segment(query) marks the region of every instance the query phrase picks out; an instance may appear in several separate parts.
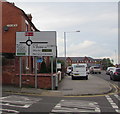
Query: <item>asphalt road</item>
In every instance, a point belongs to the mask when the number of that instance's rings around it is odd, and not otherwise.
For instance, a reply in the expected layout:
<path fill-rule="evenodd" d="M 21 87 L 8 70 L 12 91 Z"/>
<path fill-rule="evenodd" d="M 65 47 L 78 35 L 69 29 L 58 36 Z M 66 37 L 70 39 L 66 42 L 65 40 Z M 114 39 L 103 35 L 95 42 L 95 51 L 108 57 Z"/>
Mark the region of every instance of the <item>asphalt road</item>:
<path fill-rule="evenodd" d="M 104 71 L 102 71 L 102 74 L 97 74 L 95 75 L 113 84 L 119 85 L 118 86 L 120 89 L 120 81 L 116 81 L 110 80 L 110 76 L 105 74 L 107 73 Z"/>
<path fill-rule="evenodd" d="M 24 95 L 26 96 L 20 95 L 9 95 L 3 98 L 3 106 L 2 108 L 3 112 L 16 112 L 14 113 L 19 112 L 17 113 L 27 112 L 31 113 L 36 112 L 71 112 L 93 112 L 97 113 L 102 112 L 112 112 L 116 113 L 117 111 L 120 112 L 120 108 L 118 107 L 120 102 L 120 98 L 118 95 L 114 94 L 115 95 L 96 96 L 82 97 L 52 97 L 38 96 L 34 96 Z M 16 100 L 18 102 L 15 102 L 15 98 Z"/>
<path fill-rule="evenodd" d="M 10 112 L 14 113 L 27 112 L 31 113 L 36 112 L 47 112 L 51 113 L 64 112 L 92 112 L 99 113 L 104 112 L 106 113 L 111 112 L 115 113 L 120 112 L 119 103 L 120 105 L 120 97 L 117 92 L 113 92 L 115 93 L 101 95 L 77 96 L 48 96 L 30 95 L 31 94 L 27 95 L 18 94 L 3 93 L 4 97 L 0 98 L 2 100 L 3 104 L 0 104 L 3 106 L 1 110 L 4 112 L 2 113 Z M 110 82 L 113 84 L 119 84 L 119 81 L 115 81 L 115 82 L 110 80 L 108 75 L 105 75 L 105 72 L 101 73 L 103 74 L 94 74 L 95 78 L 97 76 Z"/>

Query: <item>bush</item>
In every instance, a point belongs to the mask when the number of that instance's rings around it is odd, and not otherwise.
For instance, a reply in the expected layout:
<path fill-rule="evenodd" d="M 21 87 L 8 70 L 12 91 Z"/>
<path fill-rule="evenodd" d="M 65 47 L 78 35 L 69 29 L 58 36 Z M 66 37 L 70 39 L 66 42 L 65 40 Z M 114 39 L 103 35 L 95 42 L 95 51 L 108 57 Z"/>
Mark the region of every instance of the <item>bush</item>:
<path fill-rule="evenodd" d="M 41 64 L 41 68 L 39 73 L 48 73 L 46 65 L 47 64 L 43 61 Z"/>

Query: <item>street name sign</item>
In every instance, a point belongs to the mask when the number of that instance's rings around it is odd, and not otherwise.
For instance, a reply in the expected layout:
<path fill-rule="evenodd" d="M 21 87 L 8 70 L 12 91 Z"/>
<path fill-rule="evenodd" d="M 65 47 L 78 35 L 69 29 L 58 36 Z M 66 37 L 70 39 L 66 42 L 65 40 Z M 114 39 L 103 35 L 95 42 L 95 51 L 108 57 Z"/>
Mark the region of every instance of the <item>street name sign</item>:
<path fill-rule="evenodd" d="M 31 31 L 27 31 L 25 32 L 16 32 L 16 56 L 56 56 L 56 32 L 54 31 L 47 31 L 35 32 Z"/>

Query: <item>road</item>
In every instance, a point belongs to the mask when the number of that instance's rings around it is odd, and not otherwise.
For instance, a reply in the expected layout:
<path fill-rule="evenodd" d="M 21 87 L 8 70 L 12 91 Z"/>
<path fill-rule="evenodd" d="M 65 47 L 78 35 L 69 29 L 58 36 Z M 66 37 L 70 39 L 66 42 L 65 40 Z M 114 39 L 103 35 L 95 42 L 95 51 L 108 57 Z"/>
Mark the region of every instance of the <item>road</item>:
<path fill-rule="evenodd" d="M 110 76 L 105 74 L 107 73 L 104 71 L 103 70 L 102 74 L 99 74 L 95 75 L 109 82 L 118 86 L 119 88 L 120 86 L 120 81 L 114 81 L 110 80 Z"/>
<path fill-rule="evenodd" d="M 120 104 L 120 97 L 115 91 L 110 94 L 96 95 L 76 96 L 47 96 L 31 95 L 13 94 L 7 93 L 3 93 L 4 97 L 1 98 L 2 102 L 3 102 L 2 107 L 3 105 L 3 110 L 2 108 L 3 113 L 10 112 L 14 113 L 27 112 L 31 113 L 36 112 L 47 112 L 51 113 L 64 112 L 93 112 L 97 113 L 102 112 L 111 112 L 115 113 L 119 112 L 120 114 L 119 102 Z M 102 74 L 94 74 L 95 78 L 96 76 L 106 80 L 107 81 L 111 82 L 113 84 L 119 84 L 119 81 L 115 81 L 115 82 L 110 80 L 108 75 L 105 74 L 105 72 L 102 72 Z M 84 81 L 83 79 L 82 81 Z"/>

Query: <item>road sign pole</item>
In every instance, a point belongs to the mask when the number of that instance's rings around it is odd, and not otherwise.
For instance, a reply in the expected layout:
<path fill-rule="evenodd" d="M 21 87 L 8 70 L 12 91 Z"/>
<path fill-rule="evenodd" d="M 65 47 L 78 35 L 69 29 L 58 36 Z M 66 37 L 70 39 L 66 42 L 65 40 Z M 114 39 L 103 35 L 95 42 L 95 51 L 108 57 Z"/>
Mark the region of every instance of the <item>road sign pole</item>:
<path fill-rule="evenodd" d="M 20 64 L 19 68 L 20 66 L 20 70 L 19 81 L 19 86 L 21 89 L 22 85 L 22 57 L 19 57 L 19 66 Z"/>
<path fill-rule="evenodd" d="M 53 57 L 51 55 L 51 88 L 53 91 Z"/>
<path fill-rule="evenodd" d="M 35 57 L 35 88 L 37 88 L 37 57 Z"/>
<path fill-rule="evenodd" d="M 57 56 L 56 58 L 56 90 L 58 87 L 58 79 L 57 68 Z"/>

